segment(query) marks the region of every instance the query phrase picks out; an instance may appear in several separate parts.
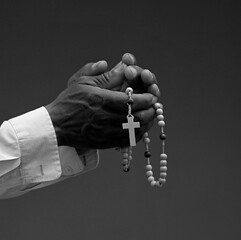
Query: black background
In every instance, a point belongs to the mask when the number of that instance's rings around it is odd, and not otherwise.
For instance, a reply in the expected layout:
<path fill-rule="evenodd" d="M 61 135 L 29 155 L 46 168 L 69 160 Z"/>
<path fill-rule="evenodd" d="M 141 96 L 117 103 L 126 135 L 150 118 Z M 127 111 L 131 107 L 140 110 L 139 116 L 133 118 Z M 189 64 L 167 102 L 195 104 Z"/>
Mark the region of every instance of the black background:
<path fill-rule="evenodd" d="M 241 154 L 240 150 L 241 118 L 240 110 L 241 36 L 240 1 L 81 1 L 67 0 L 69 1 L 0 1 L 0 96 L 1 122 L 5 120 L 47 104 L 55 98 L 57 94 L 65 88 L 67 79 L 85 63 L 106 59 L 110 67 L 114 66 L 125 52 L 132 52 L 136 57 L 139 65 L 154 72 L 158 78 L 165 110 L 168 161 L 168 183 L 161 189 L 152 189 L 147 182 L 145 174 L 144 144 L 140 142 L 134 151 L 131 172 L 127 174 L 122 172 L 121 157 L 115 150 L 100 151 L 100 164 L 97 169 L 86 174 L 43 189 L 37 190 L 15 199 L 4 200 L 0 202 L 0 238 L 4 240 L 26 239 L 117 239 L 187 240 L 241 239 L 241 215 L 240 168 Z M 159 151 L 158 129 L 156 125 L 150 132 L 154 171 L 158 177 Z"/>

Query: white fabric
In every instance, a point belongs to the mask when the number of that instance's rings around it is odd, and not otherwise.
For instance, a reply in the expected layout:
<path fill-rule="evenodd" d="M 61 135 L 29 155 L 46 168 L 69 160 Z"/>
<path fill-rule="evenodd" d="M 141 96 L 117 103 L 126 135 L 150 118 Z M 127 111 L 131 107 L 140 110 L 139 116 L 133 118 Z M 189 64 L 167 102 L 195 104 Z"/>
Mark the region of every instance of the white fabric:
<path fill-rule="evenodd" d="M 55 183 L 72 176 L 88 171 L 97 167 L 99 161 L 98 150 L 93 150 L 84 155 L 79 156 L 74 148 L 64 146 L 58 147 L 55 132 L 49 115 L 44 106 L 35 110 L 4 122 L 1 126 L 0 131 L 0 198 L 5 198 L 14 197 L 25 193 L 31 190 L 49 185 Z"/>

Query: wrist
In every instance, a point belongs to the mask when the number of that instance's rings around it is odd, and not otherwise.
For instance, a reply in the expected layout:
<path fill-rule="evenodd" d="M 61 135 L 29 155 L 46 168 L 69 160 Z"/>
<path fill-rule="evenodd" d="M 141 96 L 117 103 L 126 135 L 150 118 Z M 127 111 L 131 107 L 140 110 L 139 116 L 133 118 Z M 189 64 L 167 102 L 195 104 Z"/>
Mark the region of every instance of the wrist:
<path fill-rule="evenodd" d="M 54 128 L 57 141 L 58 146 L 60 146 L 64 145 L 63 142 L 63 133 L 61 129 L 57 123 L 56 118 L 57 118 L 56 115 L 55 111 L 54 111 L 52 106 L 50 105 L 52 104 L 49 104 L 45 106 L 46 110 L 47 110 L 49 115 L 52 122 L 53 128 Z"/>

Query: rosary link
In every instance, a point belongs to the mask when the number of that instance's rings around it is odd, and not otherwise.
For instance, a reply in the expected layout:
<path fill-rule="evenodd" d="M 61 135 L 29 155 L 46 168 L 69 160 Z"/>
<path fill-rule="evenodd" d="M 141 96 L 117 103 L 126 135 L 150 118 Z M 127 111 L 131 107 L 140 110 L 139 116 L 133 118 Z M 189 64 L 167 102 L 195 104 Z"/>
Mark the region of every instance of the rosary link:
<path fill-rule="evenodd" d="M 167 156 L 165 152 L 165 145 L 166 135 L 164 132 L 164 127 L 165 125 L 163 111 L 163 105 L 159 103 L 155 103 L 154 108 L 156 112 L 156 118 L 158 122 L 158 125 L 160 128 L 161 151 L 160 158 L 160 176 L 157 181 L 153 176 L 152 166 L 150 161 L 151 155 L 149 148 L 150 139 L 147 132 L 143 135 L 143 141 L 145 145 L 145 151 L 144 155 L 147 160 L 146 171 L 147 179 L 152 187 L 156 186 L 161 188 L 166 181 L 167 175 Z M 134 117 L 132 114 L 132 106 L 134 102 L 132 95 L 134 90 L 130 87 L 126 89 L 126 94 L 128 95 L 128 99 L 127 103 L 128 107 L 127 123 L 122 124 L 123 129 L 128 129 L 129 133 L 130 147 L 126 147 L 121 149 L 123 170 L 127 173 L 130 169 L 130 163 L 132 159 L 132 146 L 136 146 L 135 135 L 135 128 L 140 128 L 140 122 L 134 122 Z"/>

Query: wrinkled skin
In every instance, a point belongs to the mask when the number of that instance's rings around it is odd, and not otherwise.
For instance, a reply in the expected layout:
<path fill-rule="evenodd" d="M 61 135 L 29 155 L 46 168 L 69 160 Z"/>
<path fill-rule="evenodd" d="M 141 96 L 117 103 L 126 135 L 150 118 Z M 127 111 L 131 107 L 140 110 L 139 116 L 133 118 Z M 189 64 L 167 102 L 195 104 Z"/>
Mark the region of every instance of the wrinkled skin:
<path fill-rule="evenodd" d="M 68 86 L 53 102 L 46 106 L 52 120 L 56 133 L 58 145 L 65 145 L 75 147 L 79 153 L 83 153 L 91 149 L 103 149 L 117 147 L 123 147 L 129 145 L 128 131 L 122 129 L 122 123 L 126 122 L 127 108 L 127 102 L 128 98 L 124 91 L 129 86 L 134 87 L 134 92 L 133 96 L 134 102 L 132 108 L 135 121 L 139 121 L 141 126 L 139 129 L 136 129 L 136 140 L 139 141 L 144 133 L 152 126 L 155 112 L 152 106 L 157 100 L 159 92 L 154 75 L 147 73 L 137 66 L 133 66 L 132 69 L 123 61 L 109 71 L 105 72 L 107 65 L 103 62 L 102 70 L 96 71 L 85 70 L 94 67 L 90 64 L 81 69 L 69 79 Z"/>

